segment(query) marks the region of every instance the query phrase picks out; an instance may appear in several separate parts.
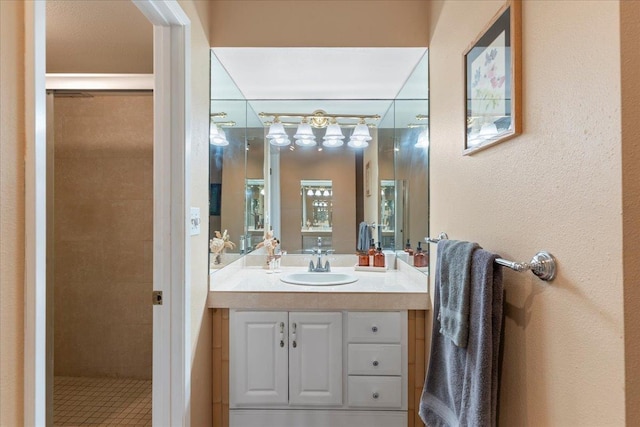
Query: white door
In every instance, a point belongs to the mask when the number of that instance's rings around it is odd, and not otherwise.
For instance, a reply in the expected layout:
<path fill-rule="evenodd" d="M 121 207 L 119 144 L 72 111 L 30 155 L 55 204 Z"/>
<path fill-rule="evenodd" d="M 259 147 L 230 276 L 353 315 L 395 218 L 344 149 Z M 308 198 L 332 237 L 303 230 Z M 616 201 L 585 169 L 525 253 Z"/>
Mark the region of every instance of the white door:
<path fill-rule="evenodd" d="M 289 345 L 290 369 L 289 377 L 290 405 L 342 405 L 342 312 L 291 312 L 289 316 L 289 323 L 290 341 Z"/>
<path fill-rule="evenodd" d="M 230 314 L 230 407 L 254 405 L 287 405 L 288 399 L 287 312 L 272 312 L 238 311 L 232 310 Z"/>

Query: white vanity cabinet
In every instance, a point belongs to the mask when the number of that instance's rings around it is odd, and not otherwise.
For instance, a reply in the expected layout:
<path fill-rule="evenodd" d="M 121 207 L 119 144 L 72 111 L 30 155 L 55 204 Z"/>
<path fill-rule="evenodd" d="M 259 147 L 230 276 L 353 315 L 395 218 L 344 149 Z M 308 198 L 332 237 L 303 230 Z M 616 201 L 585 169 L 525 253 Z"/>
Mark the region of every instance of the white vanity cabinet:
<path fill-rule="evenodd" d="M 290 312 L 289 317 L 289 327 L 291 342 L 289 348 L 289 405 L 333 406 L 342 404 L 342 312 Z"/>
<path fill-rule="evenodd" d="M 345 426 L 394 427 L 407 426 L 407 311 L 372 312 L 348 311 L 265 311 L 229 310 L 229 425 L 233 427 Z"/>
<path fill-rule="evenodd" d="M 406 341 L 403 337 L 403 318 L 401 312 L 347 312 L 348 374 L 348 406 L 361 408 L 390 409 L 401 409 L 405 399 L 403 395 L 406 391 L 406 359 L 403 364 L 403 345 Z"/>
<path fill-rule="evenodd" d="M 231 311 L 230 316 L 230 393 L 232 401 L 238 406 L 263 405 L 286 405 L 288 401 L 288 317 L 286 312 L 263 312 L 249 311 L 237 312 Z"/>
<path fill-rule="evenodd" d="M 342 312 L 304 312 L 230 311 L 230 407 L 317 406 L 329 406 L 342 405 Z"/>

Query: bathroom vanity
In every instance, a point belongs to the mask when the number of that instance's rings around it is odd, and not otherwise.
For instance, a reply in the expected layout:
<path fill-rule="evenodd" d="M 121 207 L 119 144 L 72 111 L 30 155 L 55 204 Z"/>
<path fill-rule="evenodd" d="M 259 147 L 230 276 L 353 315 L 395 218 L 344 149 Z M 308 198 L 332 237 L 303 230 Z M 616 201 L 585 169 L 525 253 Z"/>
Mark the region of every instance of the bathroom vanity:
<path fill-rule="evenodd" d="M 355 272 L 353 267 L 336 266 L 331 270 L 358 275 L 356 282 L 338 286 L 298 286 L 279 281 L 282 274 L 304 270 L 303 265 L 283 267 L 281 273 L 270 274 L 259 265 L 251 265 L 250 256 L 244 258 L 212 274 L 208 305 L 213 311 L 213 426 L 257 426 L 350 426 L 386 427 L 422 425 L 416 412 L 425 376 L 425 317 L 430 305 L 426 275 L 398 261 L 400 269 L 381 272 Z"/>

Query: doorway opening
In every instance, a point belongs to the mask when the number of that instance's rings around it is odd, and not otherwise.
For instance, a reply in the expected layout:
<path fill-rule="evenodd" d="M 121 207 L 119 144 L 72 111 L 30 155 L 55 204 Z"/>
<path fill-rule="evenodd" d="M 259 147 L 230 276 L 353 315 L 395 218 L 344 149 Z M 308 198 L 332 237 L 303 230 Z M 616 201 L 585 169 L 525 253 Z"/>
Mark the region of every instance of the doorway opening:
<path fill-rule="evenodd" d="M 48 115 L 53 132 L 49 132 L 49 185 L 54 186 L 49 193 L 50 240 L 53 293 L 53 426 L 109 424 L 151 425 L 153 314 L 149 296 L 153 289 L 153 95 L 151 91 L 81 91 L 53 91 L 48 94 Z"/>

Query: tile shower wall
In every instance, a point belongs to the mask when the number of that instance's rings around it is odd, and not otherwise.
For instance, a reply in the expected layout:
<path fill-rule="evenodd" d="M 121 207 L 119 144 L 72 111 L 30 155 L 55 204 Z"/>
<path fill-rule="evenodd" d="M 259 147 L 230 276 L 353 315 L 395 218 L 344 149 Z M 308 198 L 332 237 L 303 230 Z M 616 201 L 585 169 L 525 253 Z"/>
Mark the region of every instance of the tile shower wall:
<path fill-rule="evenodd" d="M 89 97 L 56 97 L 54 104 L 55 142 L 54 262 L 55 276 L 54 341 L 55 375 L 70 376 L 111 376 L 150 379 L 152 375 L 152 307 L 150 303 L 152 287 L 153 147 L 153 97 L 149 94 L 123 95 L 106 94 Z"/>

